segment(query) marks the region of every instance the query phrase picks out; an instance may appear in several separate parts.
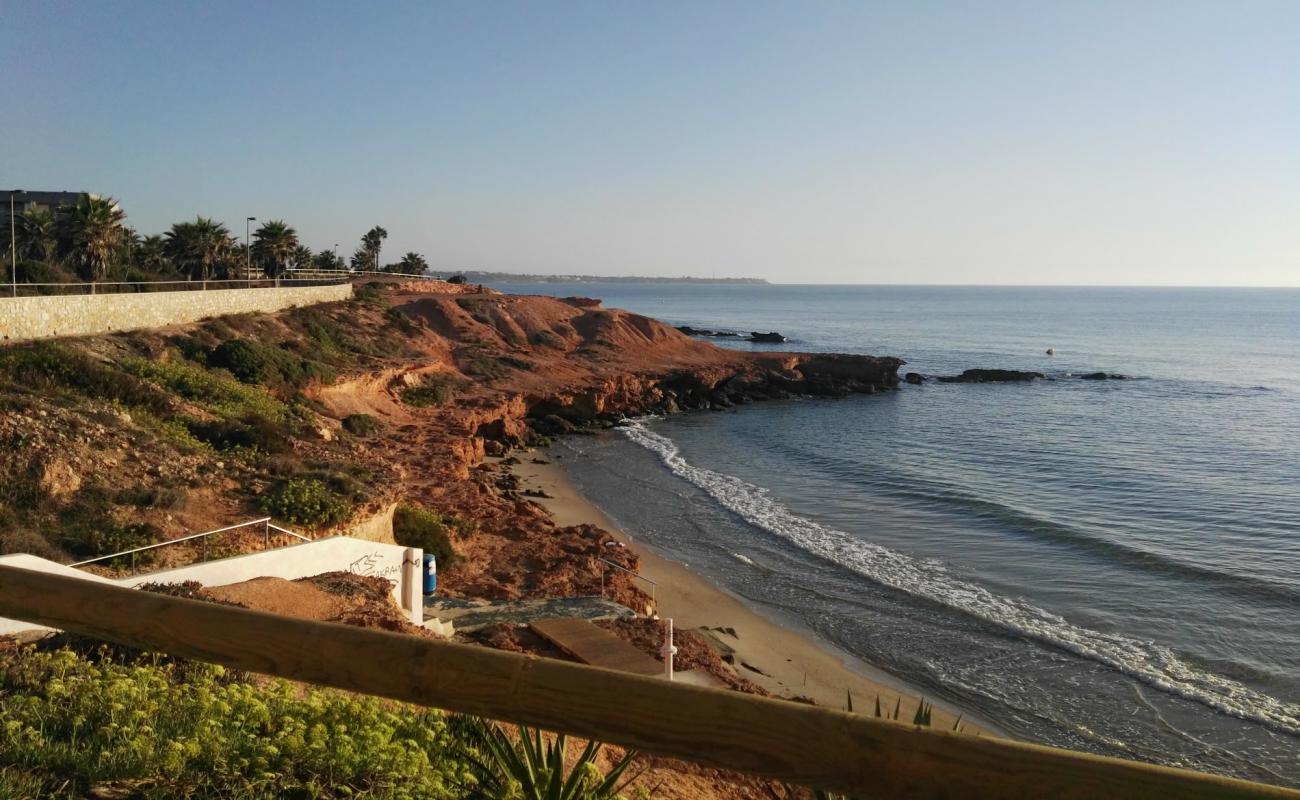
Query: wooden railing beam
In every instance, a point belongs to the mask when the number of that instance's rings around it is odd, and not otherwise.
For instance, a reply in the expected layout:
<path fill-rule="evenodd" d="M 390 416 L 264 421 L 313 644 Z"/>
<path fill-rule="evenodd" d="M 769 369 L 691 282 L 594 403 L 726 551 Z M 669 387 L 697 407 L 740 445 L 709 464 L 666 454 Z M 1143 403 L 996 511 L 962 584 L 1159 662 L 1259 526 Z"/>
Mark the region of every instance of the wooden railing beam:
<path fill-rule="evenodd" d="M 285 617 L 10 567 L 0 567 L 0 615 L 137 647 L 290 679 L 544 728 L 703 764 L 871 798 L 1300 798 L 1300 792 L 1216 776 L 987 737 L 944 732 L 794 702 L 680 684 L 560 661 L 376 630 Z"/>

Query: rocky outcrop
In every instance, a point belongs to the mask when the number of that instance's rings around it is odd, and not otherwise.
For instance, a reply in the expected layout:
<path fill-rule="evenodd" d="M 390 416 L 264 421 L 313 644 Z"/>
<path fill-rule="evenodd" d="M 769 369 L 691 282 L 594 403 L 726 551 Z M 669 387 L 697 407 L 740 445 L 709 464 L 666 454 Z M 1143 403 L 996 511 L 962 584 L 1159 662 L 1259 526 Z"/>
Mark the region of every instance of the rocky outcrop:
<path fill-rule="evenodd" d="M 774 331 L 765 333 L 759 332 L 751 332 L 749 341 L 763 343 L 783 343 L 787 341 L 786 337 L 780 333 Z"/>
<path fill-rule="evenodd" d="M 690 326 L 678 326 L 677 330 L 686 335 L 700 337 L 739 337 L 738 333 L 731 331 L 696 328 Z"/>
<path fill-rule="evenodd" d="M 904 375 L 904 379 L 908 384 L 919 385 L 925 381 L 924 376 L 915 372 L 909 372 Z"/>
<path fill-rule="evenodd" d="M 978 369 L 969 369 L 956 376 L 942 376 L 937 379 L 941 382 L 950 383 L 1022 382 L 1026 382 L 1045 378 L 1044 374 L 1040 372 L 982 368 Z"/>
<path fill-rule="evenodd" d="M 1078 377 L 1083 380 L 1126 380 L 1131 377 L 1122 374 L 1101 372 L 1093 372 L 1080 375 Z"/>

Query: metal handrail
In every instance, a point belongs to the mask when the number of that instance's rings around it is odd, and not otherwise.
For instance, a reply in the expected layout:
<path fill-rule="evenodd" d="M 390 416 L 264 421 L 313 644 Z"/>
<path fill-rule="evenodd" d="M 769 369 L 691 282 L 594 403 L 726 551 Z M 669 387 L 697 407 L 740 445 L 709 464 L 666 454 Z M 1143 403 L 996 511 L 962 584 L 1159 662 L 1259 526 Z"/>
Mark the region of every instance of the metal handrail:
<path fill-rule="evenodd" d="M 616 563 L 603 558 L 598 557 L 597 561 L 609 567 L 613 567 L 627 573 L 635 578 L 643 581 L 651 586 L 651 594 L 652 602 L 657 606 L 657 588 L 659 584 L 655 581 L 643 576 L 636 572 Z M 602 566 L 601 577 L 601 597 L 605 597 L 605 577 L 607 570 Z"/>
<path fill-rule="evenodd" d="M 78 567 L 124 556 L 131 556 L 133 568 L 135 561 L 135 554 L 198 539 L 205 539 L 213 535 L 260 524 L 264 526 L 266 544 L 269 544 L 271 530 L 292 536 L 305 541 L 311 541 L 310 538 L 273 524 L 268 516 L 207 531 L 97 557 L 70 564 L 71 567 Z M 206 540 L 204 546 L 204 561 L 206 561 Z"/>
<path fill-rule="evenodd" d="M 59 289 L 61 294 L 97 294 L 97 289 L 108 289 L 116 287 L 142 287 L 142 292 L 159 291 L 158 287 L 177 286 L 189 291 L 236 288 L 271 288 L 282 284 L 309 285 L 333 285 L 361 276 L 381 276 L 408 280 L 442 282 L 440 278 L 423 274 L 415 275 L 367 270 L 322 270 L 309 269 L 292 271 L 276 279 L 259 274 L 255 278 L 252 272 L 241 278 L 138 281 L 99 281 L 56 283 L 52 282 L 21 282 L 10 285 L 13 298 L 25 294 L 24 290 L 47 288 Z"/>

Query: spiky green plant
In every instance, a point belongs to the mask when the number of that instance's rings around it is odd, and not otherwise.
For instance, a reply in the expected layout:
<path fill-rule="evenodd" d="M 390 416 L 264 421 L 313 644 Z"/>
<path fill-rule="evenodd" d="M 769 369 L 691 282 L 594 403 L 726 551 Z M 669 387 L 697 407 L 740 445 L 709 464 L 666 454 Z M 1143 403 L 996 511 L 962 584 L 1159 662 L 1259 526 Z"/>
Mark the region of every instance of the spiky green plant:
<path fill-rule="evenodd" d="M 595 762 L 603 745 L 593 741 L 588 742 L 571 766 L 566 768 L 566 735 L 558 734 L 547 740 L 540 730 L 520 726 L 517 737 L 512 737 L 499 725 L 479 718 L 459 716 L 450 719 L 450 725 L 460 738 L 473 747 L 462 756 L 470 765 L 478 784 L 468 791 L 471 798 L 519 798 L 523 800 L 612 800 L 638 776 L 621 779 L 637 754 L 630 750 L 603 776 Z"/>

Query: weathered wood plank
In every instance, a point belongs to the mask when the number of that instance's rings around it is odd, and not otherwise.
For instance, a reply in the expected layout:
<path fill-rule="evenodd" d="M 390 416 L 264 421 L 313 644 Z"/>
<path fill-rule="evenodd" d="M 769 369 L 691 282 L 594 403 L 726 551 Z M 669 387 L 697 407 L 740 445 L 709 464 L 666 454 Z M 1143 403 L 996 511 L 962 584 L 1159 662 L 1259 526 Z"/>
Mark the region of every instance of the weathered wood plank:
<path fill-rule="evenodd" d="M 532 630 L 565 652 L 582 662 L 593 666 L 652 677 L 664 674 L 663 665 L 620 638 L 583 619 L 562 618 L 532 621 L 529 626 Z"/>
<path fill-rule="evenodd" d="M 583 665 L 336 624 L 313 622 L 0 566 L 0 615 L 231 667 L 569 733 L 663 755 L 803 784 L 841 790 L 865 798 L 1300 798 L 1300 792 L 1221 777 L 997 739 L 937 731 L 804 704 L 680 684 Z"/>

